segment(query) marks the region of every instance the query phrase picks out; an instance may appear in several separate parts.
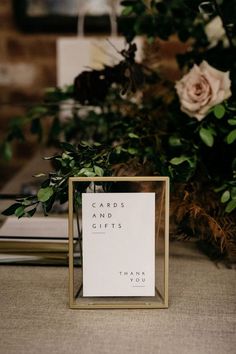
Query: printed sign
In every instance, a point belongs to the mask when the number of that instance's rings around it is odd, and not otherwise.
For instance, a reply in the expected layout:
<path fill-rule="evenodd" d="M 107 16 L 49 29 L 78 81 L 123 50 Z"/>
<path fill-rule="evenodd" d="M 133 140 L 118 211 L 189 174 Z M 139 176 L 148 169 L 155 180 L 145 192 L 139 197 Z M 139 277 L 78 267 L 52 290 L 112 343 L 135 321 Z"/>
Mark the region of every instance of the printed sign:
<path fill-rule="evenodd" d="M 83 296 L 155 296 L 155 193 L 82 193 L 82 217 L 83 239 Z"/>

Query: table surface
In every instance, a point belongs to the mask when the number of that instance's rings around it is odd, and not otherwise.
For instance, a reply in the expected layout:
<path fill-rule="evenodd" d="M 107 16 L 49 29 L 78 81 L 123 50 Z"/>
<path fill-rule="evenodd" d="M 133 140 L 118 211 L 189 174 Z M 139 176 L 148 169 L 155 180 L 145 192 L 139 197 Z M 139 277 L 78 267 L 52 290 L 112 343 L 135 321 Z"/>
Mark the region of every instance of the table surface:
<path fill-rule="evenodd" d="M 111 354 L 115 353 L 144 354 L 211 354 L 236 354 L 236 276 L 234 269 L 227 269 L 222 264 L 218 266 L 197 250 L 195 244 L 173 242 L 170 248 L 170 309 L 161 310 L 69 310 L 68 305 L 68 268 L 62 267 L 0 266 L 0 352 L 5 354 L 48 353 Z"/>
<path fill-rule="evenodd" d="M 227 269 L 222 264 L 218 266 L 197 250 L 196 245 L 192 243 L 175 243 L 170 244 L 170 307 L 166 310 L 72 310 L 68 309 L 68 268 L 61 267 L 0 266 L 0 354 L 50 353 L 109 354 L 134 354 L 186 354 L 236 354 L 236 275 L 234 269 Z M 33 173 L 50 169 L 50 165 L 45 166 L 39 154 L 5 186 L 1 193 L 18 193 L 20 184 L 29 180 Z"/>

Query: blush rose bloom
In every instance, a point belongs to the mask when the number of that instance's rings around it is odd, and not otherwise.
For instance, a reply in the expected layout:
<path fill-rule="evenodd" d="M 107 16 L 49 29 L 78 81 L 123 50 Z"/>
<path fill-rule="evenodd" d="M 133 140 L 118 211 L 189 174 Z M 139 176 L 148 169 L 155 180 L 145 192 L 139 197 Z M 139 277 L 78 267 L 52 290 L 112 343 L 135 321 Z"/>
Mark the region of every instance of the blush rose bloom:
<path fill-rule="evenodd" d="M 181 103 L 181 110 L 191 117 L 196 117 L 200 122 L 208 113 L 210 108 L 220 103 L 224 100 L 230 97 L 232 93 L 230 89 L 231 83 L 229 76 L 229 72 L 223 72 L 216 69 L 211 66 L 204 60 L 200 65 L 194 65 L 188 74 L 184 75 L 183 78 L 176 83 L 175 87 Z"/>

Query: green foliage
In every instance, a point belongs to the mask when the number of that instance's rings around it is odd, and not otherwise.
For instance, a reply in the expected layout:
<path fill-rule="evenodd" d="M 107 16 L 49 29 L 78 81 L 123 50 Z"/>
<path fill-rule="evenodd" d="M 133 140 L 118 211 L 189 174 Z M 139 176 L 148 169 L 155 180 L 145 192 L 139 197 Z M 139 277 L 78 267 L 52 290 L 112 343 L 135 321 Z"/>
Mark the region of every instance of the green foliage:
<path fill-rule="evenodd" d="M 185 156 L 181 155 L 183 156 L 172 158 L 170 161 L 170 163 L 173 165 L 179 165 L 183 163 L 184 162 L 188 162 L 191 166 L 191 162 L 189 161 L 191 161 L 189 157 Z"/>
<path fill-rule="evenodd" d="M 137 35 L 145 34 L 151 41 L 156 37 L 166 40 L 173 34 L 177 33 L 180 39 L 185 42 L 186 41 L 195 34 L 195 37 L 198 33 L 200 41 L 206 42 L 206 38 L 203 31 L 201 31 L 201 17 L 197 5 L 187 0 L 162 1 L 158 0 L 148 1 L 138 0 L 136 1 L 122 1 L 121 3 L 124 7 L 122 14 L 125 16 L 134 16 L 135 20 L 133 23 L 133 28 L 125 31 L 125 33 L 129 39 Z M 194 31 L 196 27 L 199 31 Z"/>
<path fill-rule="evenodd" d="M 225 209 L 226 212 L 229 213 L 230 213 L 236 209 L 236 200 L 234 199 L 232 199 L 227 205 Z"/>
<path fill-rule="evenodd" d="M 212 147 L 214 143 L 214 136 L 212 130 L 209 128 L 205 128 L 201 127 L 199 131 L 199 133 L 200 137 L 205 144 L 209 147 Z"/>
<path fill-rule="evenodd" d="M 214 114 L 216 118 L 220 119 L 224 117 L 226 110 L 223 104 L 218 104 L 220 105 L 216 105 L 214 108 Z"/>
<path fill-rule="evenodd" d="M 59 117 L 61 110 L 61 103 L 66 100 L 72 99 L 73 93 L 70 86 L 63 89 L 55 88 L 51 88 L 46 90 L 43 103 L 29 109 L 24 116 L 12 118 L 9 124 L 8 131 L 5 139 L 1 142 L 0 147 L 1 156 L 6 160 L 10 160 L 12 157 L 12 143 L 16 140 L 23 143 L 27 138 L 25 135 L 25 128 L 29 127 L 31 133 L 37 137 L 40 143 L 56 143 L 62 139 L 67 140 L 67 136 L 71 135 L 78 123 L 77 114 L 74 115 L 74 119 L 67 124 L 60 123 Z M 51 127 L 49 133 L 43 129 L 43 120 L 51 118 Z M 67 110 L 70 106 L 68 103 Z M 76 105 L 74 105 L 74 109 L 76 109 Z"/>
<path fill-rule="evenodd" d="M 46 214 L 50 211 L 56 199 L 63 203 L 67 200 L 67 183 L 70 176 L 90 177 L 111 175 L 113 166 L 125 163 L 130 164 L 134 162 L 139 165 L 146 165 L 151 173 L 159 175 L 169 175 L 173 182 L 209 181 L 213 187 L 218 186 L 219 199 L 224 204 L 227 214 L 235 210 L 236 188 L 234 179 L 236 167 L 236 114 L 235 83 L 232 83 L 233 98 L 216 105 L 210 110 L 205 118 L 200 121 L 181 112 L 179 103 L 174 93 L 174 85 L 161 78 L 159 74 L 146 68 L 143 88 L 144 93 L 142 101 L 131 95 L 121 96 L 120 87 L 116 84 L 111 87 L 104 101 L 98 106 L 82 105 L 73 100 L 73 85 L 64 89 L 56 88 L 48 88 L 42 103 L 32 108 L 22 117 L 17 117 L 11 121 L 6 139 L 1 144 L 2 156 L 9 160 L 12 155 L 12 143 L 14 139 L 21 141 L 25 139 L 24 127 L 28 125 L 32 134 L 36 135 L 39 141 L 46 142 L 61 147 L 61 152 L 50 158 L 55 169 L 44 181 L 36 196 L 20 199 L 11 207 L 5 211 L 5 215 L 14 214 L 18 217 L 34 215 L 40 204 Z M 132 25 L 126 28 L 126 35 L 129 41 L 137 34 L 145 34 L 151 44 L 157 39 L 168 40 L 173 33 L 183 42 L 190 40 L 191 48 L 183 55 L 177 58 L 180 67 L 184 72 L 195 63 L 199 63 L 204 59 L 217 68 L 225 71 L 230 70 L 233 79 L 236 72 L 234 56 L 235 50 L 231 52 L 234 31 L 229 39 L 230 48 L 224 48 L 220 41 L 213 49 L 207 40 L 204 27 L 208 21 L 218 13 L 209 14 L 209 6 L 206 7 L 206 2 L 185 0 L 154 0 L 150 1 L 138 0 L 121 1 L 124 7 L 122 15 L 130 18 Z M 232 20 L 233 1 L 222 0 L 220 4 L 225 23 Z M 128 63 L 126 75 L 130 76 L 131 83 L 136 82 L 137 76 L 137 68 L 130 57 L 124 58 Z M 49 132 L 44 131 L 43 119 L 51 119 Z M 168 98 L 162 93 L 162 86 L 169 89 Z M 208 2 L 212 12 L 212 1 Z M 88 188 L 86 183 L 83 188 Z"/>
<path fill-rule="evenodd" d="M 38 191 L 37 195 L 38 201 L 44 203 L 42 202 L 47 202 L 52 196 L 54 192 L 52 187 L 44 187 L 46 188 L 42 188 Z"/>
<path fill-rule="evenodd" d="M 19 203 L 15 203 L 13 204 L 8 208 L 4 211 L 2 213 L 3 215 L 8 216 L 16 213 L 15 212 L 20 206 L 21 208 L 21 204 Z"/>
<path fill-rule="evenodd" d="M 6 161 L 7 161 L 11 160 L 13 153 L 12 154 L 12 149 L 11 145 L 8 141 L 4 141 L 1 146 L 1 154 Z"/>
<path fill-rule="evenodd" d="M 62 143 L 61 146 L 62 150 L 61 153 L 51 157 L 45 158 L 51 160 L 55 167 L 55 171 L 50 172 L 47 179 L 43 181 L 37 195 L 17 199 L 17 202 L 4 211 L 2 215 L 10 215 L 14 214 L 19 218 L 25 216 L 32 216 L 41 205 L 46 216 L 57 199 L 62 204 L 68 200 L 68 180 L 70 176 L 91 177 L 109 175 L 111 174 L 110 158 L 112 158 L 112 150 L 104 148 L 98 143 L 91 143 L 83 142 L 77 146 L 67 143 Z M 82 186 L 86 191 L 87 185 L 86 184 Z M 34 177 L 42 177 L 42 174 L 39 174 Z"/>
<path fill-rule="evenodd" d="M 182 156 L 172 158 L 169 162 L 170 163 L 169 168 L 169 172 L 172 179 L 181 182 L 186 182 L 190 180 L 195 173 L 197 165 L 197 159 L 196 155 L 191 156 L 181 155 Z"/>
<path fill-rule="evenodd" d="M 220 198 L 221 203 L 225 204 L 225 211 L 226 213 L 230 213 L 236 210 L 236 173 L 235 175 L 235 179 L 224 183 L 219 187 L 214 190 L 218 193 L 221 193 L 221 200 Z"/>
<path fill-rule="evenodd" d="M 226 140 L 228 144 L 231 144 L 235 142 L 236 140 L 236 129 L 232 130 L 226 137 Z"/>
<path fill-rule="evenodd" d="M 226 203 L 230 198 L 230 192 L 231 191 L 228 190 L 224 191 L 224 192 L 221 197 L 221 201 L 222 203 Z"/>
<path fill-rule="evenodd" d="M 232 126 L 236 125 L 236 119 L 229 119 L 228 122 L 229 125 L 234 125 Z"/>

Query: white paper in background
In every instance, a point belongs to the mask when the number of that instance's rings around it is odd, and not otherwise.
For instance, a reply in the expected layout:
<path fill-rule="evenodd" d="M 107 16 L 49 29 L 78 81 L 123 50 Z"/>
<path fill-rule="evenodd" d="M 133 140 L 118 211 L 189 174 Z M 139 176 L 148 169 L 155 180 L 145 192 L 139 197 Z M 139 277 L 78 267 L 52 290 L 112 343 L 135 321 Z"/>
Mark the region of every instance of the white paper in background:
<path fill-rule="evenodd" d="M 59 38 L 57 41 L 57 83 L 59 87 L 73 84 L 74 78 L 84 70 L 95 69 L 103 69 L 104 64 L 111 65 L 117 64 L 118 62 L 122 60 L 122 56 L 112 47 L 114 46 L 119 52 L 125 48 L 125 41 L 123 37 L 114 36 L 114 37 L 109 36 L 107 38 L 101 37 L 89 37 Z M 142 53 L 143 41 L 142 37 L 138 37 L 134 40 L 137 46 L 136 59 L 139 63 L 143 57 Z M 108 38 L 112 45 L 106 40 Z"/>
<path fill-rule="evenodd" d="M 52 238 L 59 239 L 68 237 L 68 222 L 67 218 L 51 217 L 43 217 L 23 218 L 19 219 L 13 216 L 14 217 L 8 217 L 0 229 L 0 236 L 9 237 L 15 238 L 13 236 L 21 237 L 25 239 L 28 237 Z"/>
<path fill-rule="evenodd" d="M 155 296 L 155 193 L 84 193 L 82 196 L 82 216 L 83 238 L 83 296 Z"/>

